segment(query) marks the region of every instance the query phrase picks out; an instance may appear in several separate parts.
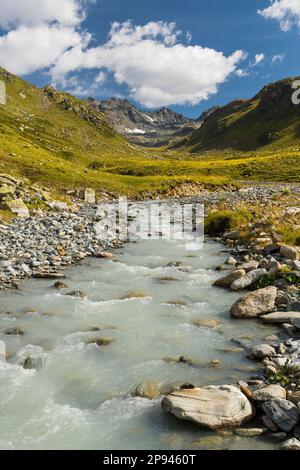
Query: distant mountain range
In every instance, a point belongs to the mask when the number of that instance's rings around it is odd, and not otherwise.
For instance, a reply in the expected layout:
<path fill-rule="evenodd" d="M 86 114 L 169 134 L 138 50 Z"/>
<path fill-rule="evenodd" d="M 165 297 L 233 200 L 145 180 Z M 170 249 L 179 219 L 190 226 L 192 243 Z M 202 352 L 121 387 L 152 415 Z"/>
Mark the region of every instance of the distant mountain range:
<path fill-rule="evenodd" d="M 127 100 L 114 98 L 104 101 L 98 101 L 92 98 L 88 98 L 93 107 L 107 116 L 109 122 L 118 133 L 123 135 L 130 141 L 137 144 L 148 147 L 157 147 L 169 144 L 172 139 L 189 135 L 200 127 L 202 121 L 196 120 L 192 120 L 165 107 L 153 112 L 144 111 L 137 108 Z"/>

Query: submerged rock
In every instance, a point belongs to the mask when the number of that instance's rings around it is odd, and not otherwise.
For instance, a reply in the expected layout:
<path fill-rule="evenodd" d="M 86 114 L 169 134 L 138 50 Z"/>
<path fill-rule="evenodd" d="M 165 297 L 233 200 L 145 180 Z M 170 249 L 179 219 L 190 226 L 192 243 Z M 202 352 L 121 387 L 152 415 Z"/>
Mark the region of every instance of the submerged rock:
<path fill-rule="evenodd" d="M 192 324 L 200 328 L 214 329 L 218 329 L 220 326 L 222 321 L 214 319 L 209 319 L 211 320 L 194 320 Z"/>
<path fill-rule="evenodd" d="M 202 427 L 212 429 L 221 429 L 238 427 L 254 416 L 254 410 L 251 404 L 244 394 L 237 388 L 233 386 L 211 386 L 204 388 L 197 388 L 190 390 L 183 390 L 174 392 L 163 398 L 162 405 L 164 410 L 173 414 L 180 419 L 192 421 Z"/>
<path fill-rule="evenodd" d="M 65 295 L 70 296 L 75 297 L 75 298 L 83 300 L 87 300 L 87 295 L 84 293 L 80 291 L 72 291 L 68 293 Z"/>
<path fill-rule="evenodd" d="M 280 447 L 281 450 L 285 450 L 300 451 L 300 441 L 295 438 L 291 438 L 283 443 Z"/>

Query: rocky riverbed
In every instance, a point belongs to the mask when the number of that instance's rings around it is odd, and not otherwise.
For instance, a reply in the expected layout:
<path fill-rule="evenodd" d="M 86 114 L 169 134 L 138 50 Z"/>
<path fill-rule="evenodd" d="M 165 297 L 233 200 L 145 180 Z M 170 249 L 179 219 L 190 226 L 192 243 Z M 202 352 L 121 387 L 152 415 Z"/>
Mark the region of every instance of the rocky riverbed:
<path fill-rule="evenodd" d="M 238 340 L 238 344 L 244 349 L 248 357 L 254 361 L 262 363 L 265 369 L 263 374 L 251 378 L 248 382 L 240 381 L 235 387 L 225 386 L 199 388 L 191 386 L 187 389 L 175 391 L 164 398 L 162 404 L 164 410 L 183 420 L 190 420 L 202 427 L 214 430 L 235 428 L 235 434 L 252 437 L 266 434 L 281 446 L 282 450 L 300 450 L 300 260 L 300 247 L 279 244 L 263 231 L 259 220 L 253 225 L 247 227 L 249 237 L 241 236 L 242 228 L 224 234 L 219 240 L 229 247 L 229 255 L 225 263 L 217 268 L 223 275 L 214 282 L 214 286 L 224 289 L 235 292 L 246 291 L 231 307 L 229 314 L 238 321 L 255 318 L 266 324 L 273 324 L 282 328 L 278 333 L 269 336 L 263 344 L 259 344 L 255 341 Z M 293 208 L 295 214 L 298 208 Z"/>
<path fill-rule="evenodd" d="M 255 339 L 239 338 L 236 345 L 256 364 L 263 366 L 264 372 L 233 385 L 213 385 L 201 388 L 190 383 L 176 388 L 165 396 L 162 402 L 163 409 L 181 419 L 193 421 L 200 427 L 231 432 L 244 437 L 268 436 L 285 449 L 300 450 L 299 414 L 300 410 L 300 274 L 299 247 L 286 244 L 280 238 L 272 224 L 261 219 L 247 225 L 247 237 L 244 226 L 224 233 L 216 239 L 224 244 L 228 255 L 224 263 L 216 268 L 220 276 L 214 282 L 214 287 L 219 289 L 221 298 L 224 291 L 240 294 L 227 313 L 236 321 L 256 320 L 264 325 L 275 325 L 281 329 L 258 344 Z M 64 271 L 67 266 L 80 262 L 88 256 L 107 258 L 112 256 L 106 249 L 120 246 L 127 236 L 127 232 L 116 235 L 113 230 L 105 230 L 105 238 L 100 228 L 102 218 L 91 208 L 83 207 L 76 213 L 66 210 L 44 214 L 40 216 L 15 219 L 11 225 L 0 225 L 1 288 L 16 287 L 21 279 L 32 277 L 57 279 L 57 287 L 64 288 Z M 213 211 L 226 201 L 226 207 L 234 208 L 239 204 L 264 205 L 269 211 L 280 206 L 281 215 L 298 220 L 300 211 L 297 204 L 300 193 L 300 186 L 271 185 L 243 188 L 237 192 L 207 193 L 194 198 L 193 202 L 204 203 Z M 154 390 L 149 391 L 142 384 L 137 395 L 150 398 L 158 397 L 164 391 Z M 199 327 L 214 329 L 218 327 L 214 320 L 200 320 Z M 194 361 L 187 356 L 180 356 L 174 363 L 195 365 Z M 288 191 L 290 200 L 278 203 L 278 196 Z M 81 299 L 86 298 L 82 291 L 68 293 Z M 16 336 L 19 332 L 11 330 L 11 335 Z M 171 282 L 171 277 L 165 277 L 165 282 Z M 181 268 L 175 264 L 169 267 Z"/>

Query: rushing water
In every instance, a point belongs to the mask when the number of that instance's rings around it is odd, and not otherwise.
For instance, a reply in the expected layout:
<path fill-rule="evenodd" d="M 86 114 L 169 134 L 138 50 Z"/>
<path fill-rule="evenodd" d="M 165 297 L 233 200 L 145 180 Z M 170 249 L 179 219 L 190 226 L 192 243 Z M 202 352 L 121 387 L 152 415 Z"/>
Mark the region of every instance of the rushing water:
<path fill-rule="evenodd" d="M 238 294 L 216 289 L 210 285 L 219 274 L 212 269 L 226 257 L 220 254 L 221 245 L 208 240 L 201 251 L 189 253 L 180 242 L 156 240 L 129 244 L 117 251 L 115 260 L 88 259 L 81 266 L 73 267 L 67 271 L 68 290 L 61 292 L 52 287 L 54 281 L 34 280 L 23 282 L 20 290 L 2 293 L 0 297 L 0 340 L 5 340 L 9 357 L 6 363 L 0 361 L 0 449 L 211 449 L 230 448 L 267 448 L 271 445 L 264 439 L 243 439 L 237 436 L 216 434 L 201 430 L 191 423 L 181 421 L 163 412 L 160 405 L 161 399 L 150 400 L 133 396 L 132 392 L 141 382 L 178 383 L 191 383 L 201 386 L 232 383 L 260 372 L 258 366 L 247 359 L 244 352 L 229 351 L 237 347 L 230 339 L 236 336 L 246 336 L 258 342 L 270 333 L 271 329 L 255 321 L 231 321 L 228 310 Z M 192 321 L 200 319 L 219 319 L 222 323 L 219 331 L 195 327 Z M 197 362 L 196 366 L 166 362 L 165 357 L 189 356 Z M 115 341 L 101 348 L 94 344 L 87 344 L 89 339 L 107 336 Z M 4 336 L 4 329 L 19 326 L 26 333 L 22 336 Z M 64 295 L 71 290 L 80 290 L 87 294 L 89 300 L 81 300 Z M 205 363 L 214 359 L 221 360 L 221 368 L 207 368 Z M 21 366 L 29 356 L 38 369 L 26 369 Z M 184 268 L 165 266 L 172 260 L 183 261 Z M 134 292 L 146 298 L 123 298 Z M 162 281 L 163 276 L 174 279 Z M 98 327 L 101 331 L 90 331 Z"/>

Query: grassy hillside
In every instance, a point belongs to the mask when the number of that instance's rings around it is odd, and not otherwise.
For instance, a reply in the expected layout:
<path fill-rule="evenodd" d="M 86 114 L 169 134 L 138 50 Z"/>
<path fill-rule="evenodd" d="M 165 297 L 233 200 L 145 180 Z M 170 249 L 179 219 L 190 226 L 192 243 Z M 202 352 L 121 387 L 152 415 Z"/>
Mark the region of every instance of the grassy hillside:
<path fill-rule="evenodd" d="M 0 68 L 0 79 L 5 81 L 7 89 L 7 105 L 0 105 L 0 173 L 7 173 L 17 177 L 26 177 L 30 183 L 38 183 L 54 190 L 60 194 L 65 194 L 67 190 L 91 187 L 100 193 L 126 194 L 131 197 L 155 196 L 159 194 L 174 195 L 189 195 L 203 188 L 215 189 L 239 180 L 284 181 L 298 182 L 300 175 L 300 114 L 297 107 L 291 107 L 290 99 L 285 103 L 286 93 L 278 100 L 278 87 L 267 89 L 252 100 L 232 103 L 225 107 L 217 109 L 205 122 L 202 128 L 192 136 L 187 145 L 171 150 L 166 148 L 154 149 L 139 148 L 117 134 L 108 124 L 104 115 L 92 107 L 89 103 L 48 87 L 40 90 Z M 257 136 L 272 133 L 267 144 L 257 143 Z M 284 92 L 287 83 L 281 81 Z M 270 115 L 270 99 L 273 111 Z"/>
<path fill-rule="evenodd" d="M 295 79 L 289 78 L 266 86 L 253 98 L 249 100 L 237 100 L 223 107 L 217 108 L 204 122 L 201 128 L 192 135 L 187 143 L 188 148 L 193 152 L 217 149 L 231 149 L 243 151 L 266 150 L 270 151 L 300 145 L 300 107 L 292 104 L 292 83 Z"/>
<path fill-rule="evenodd" d="M 89 186 L 101 192 L 107 191 L 115 194 L 142 195 L 146 193 L 161 193 L 185 183 L 190 182 L 213 186 L 226 182 L 223 177 L 208 178 L 200 172 L 193 173 L 192 169 L 178 163 L 174 166 L 169 152 L 145 150 L 132 145 L 110 127 L 104 115 L 95 109 L 87 102 L 48 87 L 41 89 L 35 87 L 0 68 L 0 80 L 5 81 L 7 90 L 7 105 L 0 105 L 0 173 L 8 173 L 14 176 L 27 178 L 32 182 L 37 182 L 53 188 L 63 193 L 67 190 Z"/>

